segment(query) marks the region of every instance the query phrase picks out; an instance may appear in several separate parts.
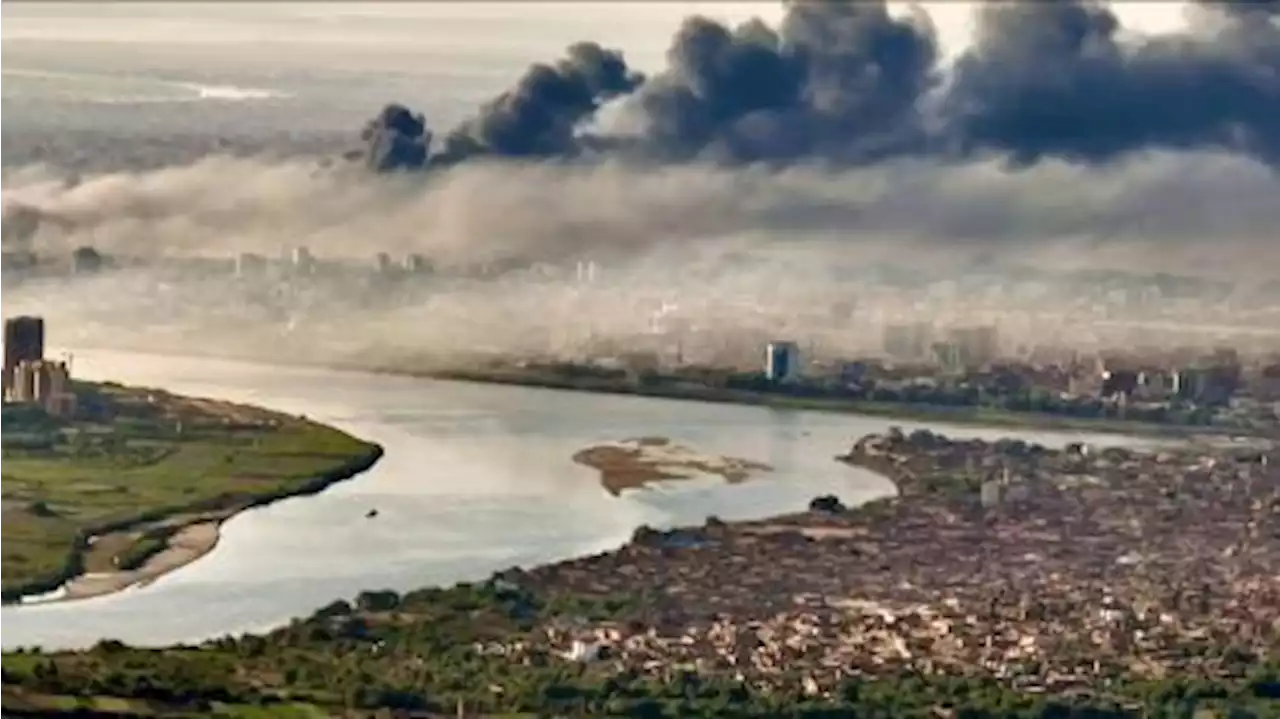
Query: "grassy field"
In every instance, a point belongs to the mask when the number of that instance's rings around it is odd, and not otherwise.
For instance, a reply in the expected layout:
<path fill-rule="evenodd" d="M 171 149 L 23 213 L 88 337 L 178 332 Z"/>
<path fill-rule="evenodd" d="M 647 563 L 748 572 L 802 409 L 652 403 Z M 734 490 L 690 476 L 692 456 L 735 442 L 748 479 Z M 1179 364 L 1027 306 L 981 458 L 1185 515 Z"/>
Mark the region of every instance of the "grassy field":
<path fill-rule="evenodd" d="M 192 521 L 217 521 L 235 511 L 276 498 L 315 489 L 355 472 L 352 468 L 373 461 L 379 449 L 335 429 L 299 418 L 228 403 L 179 397 L 162 391 L 80 383 L 77 387 L 81 408 L 74 421 L 54 421 L 35 408 L 6 407 L 4 416 L 2 553 L 4 599 L 54 588 L 75 574 L 134 568 L 165 547 L 168 536 Z"/>

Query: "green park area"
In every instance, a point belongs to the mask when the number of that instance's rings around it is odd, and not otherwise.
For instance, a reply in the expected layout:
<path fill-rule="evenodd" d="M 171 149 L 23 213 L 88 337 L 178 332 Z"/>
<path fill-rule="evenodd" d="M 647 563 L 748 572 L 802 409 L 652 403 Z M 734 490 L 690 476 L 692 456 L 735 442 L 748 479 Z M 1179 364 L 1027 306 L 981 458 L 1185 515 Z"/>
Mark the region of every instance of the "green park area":
<path fill-rule="evenodd" d="M 315 491 L 363 469 L 377 459 L 379 448 L 332 428 L 301 418 L 219 401 L 180 397 L 160 390 L 131 388 L 113 384 L 76 383 L 77 407 L 73 417 L 54 418 L 35 405 L 5 405 L 3 415 L 3 593 L 6 601 L 54 589 L 80 574 L 134 571 L 170 546 L 172 538 L 197 523 L 210 530 L 204 551 L 188 551 L 187 562 L 212 547 L 218 522 L 240 510 L 287 496 Z"/>

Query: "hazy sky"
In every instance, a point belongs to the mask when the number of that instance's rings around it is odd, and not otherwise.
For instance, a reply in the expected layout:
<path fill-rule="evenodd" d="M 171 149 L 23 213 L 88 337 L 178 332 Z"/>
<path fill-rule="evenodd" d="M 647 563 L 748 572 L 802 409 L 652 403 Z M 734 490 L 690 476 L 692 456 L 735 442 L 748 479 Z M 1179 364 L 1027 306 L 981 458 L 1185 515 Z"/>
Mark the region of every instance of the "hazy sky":
<path fill-rule="evenodd" d="M 426 51 L 465 47 L 472 51 L 488 46 L 500 53 L 535 54 L 554 53 L 575 40 L 592 39 L 623 48 L 641 69 L 655 69 L 670 37 L 682 18 L 696 13 L 736 22 L 756 15 L 773 21 L 782 16 L 782 2 L 610 2 L 304 3 L 190 3 L 174 4 L 152 3 L 91 4 L 75 3 L 3 3 L 3 40 L 120 44 L 121 54 L 145 54 L 151 44 L 260 44 L 259 51 L 286 54 L 297 46 L 321 44 L 349 48 L 361 45 L 386 49 L 415 45 Z M 1128 28 L 1157 33 L 1185 26 L 1185 3 L 1155 2 L 1115 3 L 1115 10 Z M 975 2 L 924 2 L 948 54 L 953 54 L 969 41 Z M 891 3 L 905 13 L 907 3 Z"/>
<path fill-rule="evenodd" d="M 359 129 L 386 102 L 399 101 L 425 113 L 434 129 L 452 128 L 516 81 L 532 61 L 555 61 L 569 44 L 586 39 L 624 50 L 632 67 L 655 72 L 682 18 L 699 12 L 728 22 L 782 17 L 783 3 L 259 3 L 3 4 L 5 195 L 66 220 L 46 230 L 39 242 L 62 249 L 90 243 L 111 252 L 228 256 L 245 250 L 276 256 L 289 247 L 307 246 L 320 256 L 372 257 L 374 252 L 422 252 L 443 265 L 507 259 L 559 261 L 596 251 L 624 256 L 636 262 L 637 284 L 664 284 L 684 298 L 712 298 L 762 286 L 800 286 L 847 299 L 848 282 L 814 280 L 836 252 L 845 263 L 890 256 L 923 265 L 960 266 L 990 254 L 1046 266 L 1127 267 L 1274 277 L 1278 215 L 1275 172 L 1237 153 L 1146 151 L 1100 167 L 1053 158 L 1015 170 L 995 157 L 952 165 L 923 160 L 835 170 L 802 163 L 783 172 L 689 164 L 652 169 L 616 163 L 574 165 L 475 161 L 429 179 L 372 176 L 361 172 L 318 172 L 311 156 L 284 161 L 269 153 L 217 158 L 221 136 L 259 138 L 268 150 L 317 136 L 314 152 L 330 156 L 359 145 Z M 387 334 L 426 348 L 526 328 L 538 288 L 497 293 L 487 284 L 448 298 L 428 323 L 419 314 L 386 320 Z M 1114 6 L 1127 30 L 1159 34 L 1184 28 L 1188 7 L 1182 3 L 1128 2 Z M 975 3 L 926 2 L 945 53 L 953 56 L 970 41 Z M 724 270 L 726 257 L 779 250 L 796 260 L 792 269 L 770 261 L 762 269 Z M 598 310 L 601 321 L 643 317 L 625 302 Z M 690 267 L 725 271 L 725 279 L 711 282 L 699 275 L 677 286 Z M 806 299 L 776 306 L 781 317 L 815 304 Z M 106 291 L 72 300 L 98 305 Z M 80 181 L 63 182 L 66 168 Z"/>

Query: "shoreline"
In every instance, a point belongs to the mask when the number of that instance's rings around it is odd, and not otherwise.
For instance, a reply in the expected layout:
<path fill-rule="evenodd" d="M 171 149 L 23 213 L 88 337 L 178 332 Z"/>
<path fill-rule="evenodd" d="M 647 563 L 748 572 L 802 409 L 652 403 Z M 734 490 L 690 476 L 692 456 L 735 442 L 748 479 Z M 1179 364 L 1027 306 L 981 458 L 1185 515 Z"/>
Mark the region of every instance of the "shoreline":
<path fill-rule="evenodd" d="M 1256 434 L 1245 429 L 1217 426 L 1161 424 L 1110 418 L 1094 419 L 977 407 L 949 407 L 923 404 L 891 403 L 819 397 L 799 397 L 749 391 L 693 386 L 644 387 L 602 378 L 559 379 L 510 370 L 458 369 L 417 369 L 354 361 L 302 361 L 287 363 L 248 353 L 213 354 L 160 350 L 142 351 L 86 345 L 90 349 L 112 352 L 135 352 L 164 357 L 230 361 L 276 366 L 296 366 L 320 370 L 406 377 L 445 382 L 522 387 L 547 390 L 756 407 L 769 409 L 837 413 L 912 422 L 1027 430 L 1070 431 L 1151 438 L 1192 439 L 1198 436 L 1274 438 L 1277 430 Z"/>
<path fill-rule="evenodd" d="M 947 407 L 923 404 L 891 403 L 818 397 L 796 397 L 751 391 L 692 386 L 643 387 L 604 379 L 563 380 L 505 370 L 442 370 L 417 372 L 412 370 L 370 369 L 376 373 L 412 376 L 443 381 L 514 386 L 563 391 L 757 407 L 768 409 L 825 412 L 883 418 L 908 422 L 953 424 L 959 426 L 983 426 L 1008 429 L 1085 432 L 1146 437 L 1191 439 L 1196 436 L 1256 436 L 1234 428 L 1161 424 L 1114 419 L 1092 419 L 976 407 Z"/>
<path fill-rule="evenodd" d="M 643 489 L 656 482 L 673 481 L 686 481 L 702 477 L 716 477 L 731 485 L 747 481 L 756 473 L 773 472 L 773 467 L 764 463 L 735 457 L 704 454 L 683 445 L 674 443 L 669 438 L 652 436 L 598 444 L 583 448 L 573 454 L 571 459 L 576 464 L 592 469 L 600 475 L 600 484 L 612 497 L 619 497 L 623 492 Z"/>
<path fill-rule="evenodd" d="M 234 662 L 236 669 L 157 714 L 179 717 L 205 699 L 249 707 L 291 703 L 318 715 L 342 711 L 346 693 L 364 686 L 346 662 L 357 647 L 369 675 L 384 677 L 385 689 L 360 706 L 370 714 L 413 704 L 427 717 L 465 706 L 469 716 L 566 715 L 604 706 L 630 717 L 656 702 L 682 702 L 666 716 L 715 716 L 724 711 L 722 688 L 733 689 L 741 716 L 778 716 L 802 707 L 829 715 L 951 717 L 972 708 L 990 715 L 1042 716 L 1045 700 L 1117 717 L 1180 706 L 1188 681 L 1206 689 L 1200 699 L 1272 707 L 1260 669 L 1280 667 L 1268 652 L 1279 589 L 1267 581 L 1276 546 L 1255 530 L 1277 498 L 1273 484 L 1230 488 L 1242 469 L 1265 464 L 1250 453 L 1219 454 L 1210 466 L 1193 450 L 1052 448 L 1017 440 L 957 440 L 933 433 L 864 435 L 833 461 L 869 468 L 894 482 L 898 495 L 847 508 L 827 495 L 791 512 L 757 520 L 719 521 L 658 531 L 643 525 L 617 549 L 495 573 L 485 580 L 405 591 L 367 590 L 279 628 L 232 640 L 158 649 L 113 646 L 115 658 L 87 663 L 84 652 L 6 653 L 6 701 L 15 707 L 87 696 L 115 666 L 128 666 L 155 684 L 100 697 L 113 703 L 151 700 L 153 688 L 191 690 L 173 679 L 173 666 L 196 668 Z M 988 504 L 986 488 L 993 480 L 1004 486 L 998 506 Z M 1189 472 L 1211 471 L 1210 481 L 1184 482 Z M 705 691 L 688 696 L 690 668 Z M 1131 532 L 1135 517 L 1144 525 L 1143 537 Z M 1225 602 L 1241 609 L 1223 616 Z M 453 679 L 465 665 L 467 682 Z"/>
<path fill-rule="evenodd" d="M 84 573 L 71 579 L 55 591 L 56 595 L 46 599 L 23 597 L 19 605 L 35 605 L 68 602 L 107 595 L 133 588 L 145 587 L 165 575 L 190 564 L 212 551 L 220 540 L 220 524 L 234 514 L 215 520 L 194 522 L 177 529 L 166 541 L 164 547 L 150 556 L 138 568 L 105 573 Z"/>
<path fill-rule="evenodd" d="M 1023 658 L 1007 659 L 1020 670 L 1057 661 L 1057 641 L 1075 652 L 1082 634 L 1060 635 L 1052 614 L 1112 633 L 1115 612 L 1124 612 L 1154 640 L 1174 646 L 1221 620 L 1211 608 L 1224 597 L 1274 608 L 1263 582 L 1199 582 L 1203 575 L 1236 572 L 1222 567 L 1252 555 L 1260 563 L 1269 544 L 1246 523 L 1199 519 L 1191 528 L 1162 508 L 1147 509 L 1148 530 L 1167 540 L 1148 547 L 1125 532 L 1126 522 L 1102 523 L 1082 546 L 1060 529 L 1095 520 L 1082 508 L 1138 506 L 1135 496 L 1182 502 L 1159 488 L 1180 483 L 1205 455 L 1187 449 L 1155 453 L 1112 447 L 1095 456 L 1086 448 L 1051 449 L 1032 443 L 952 439 L 925 431 L 922 436 L 867 434 L 833 460 L 886 477 L 897 490 L 893 496 L 845 507 L 836 496 L 816 497 L 809 506 L 757 520 L 725 521 L 710 516 L 704 524 L 658 530 L 642 525 L 620 548 L 495 574 L 491 581 L 548 596 L 566 592 L 605 601 L 612 597 L 643 597 L 645 605 L 631 614 L 543 624 L 546 637 L 499 645 L 493 652 L 515 661 L 538 655 L 572 658 L 575 645 L 605 646 L 615 667 L 659 666 L 656 661 L 693 663 L 693 646 L 707 647 L 690 632 L 719 631 L 736 624 L 751 639 L 768 616 L 792 615 L 774 627 L 778 633 L 797 628 L 807 642 L 819 615 L 872 625 L 877 632 L 898 632 L 902 643 L 885 648 L 887 660 L 927 674 L 942 665 L 934 648 L 964 646 L 981 653 L 981 641 L 951 644 L 954 631 L 977 620 L 1001 631 L 980 630 L 975 636 L 1016 648 Z M 1130 667 L 1125 679 L 1153 680 L 1190 668 L 1175 652 L 1162 669 L 1155 658 L 1133 670 L 1118 653 L 1128 646 L 1105 639 L 1086 649 L 1112 653 L 1087 674 L 1073 674 L 1067 661 L 1058 672 L 1012 680 L 1012 690 L 1050 695 L 1098 686 L 1107 671 Z M 1234 511 L 1265 517 L 1266 507 L 1220 487 L 1216 497 L 1195 497 L 1218 513 L 1230 502 Z M 986 490 L 1005 461 L 1018 467 L 1012 480 L 1006 470 L 997 507 L 987 507 Z M 1260 462 L 1245 455 L 1220 454 L 1209 471 L 1235 477 L 1237 462 Z M 994 466 L 978 461 L 957 473 L 957 464 L 940 459 L 950 451 L 969 457 L 1002 458 Z M 1222 682 L 1236 676 L 1229 665 L 1205 666 L 1201 679 Z M 1098 586 L 1093 567 L 1135 567 Z M 861 668 L 860 681 L 885 681 L 884 666 Z M 659 637 L 645 656 L 633 647 L 646 631 Z M 1203 606 L 1182 599 L 1183 591 L 1218 595 Z M 948 627 L 938 636 L 917 626 L 942 621 Z M 1169 573 L 1180 575 L 1161 591 L 1151 582 Z M 1263 625 L 1263 618 L 1242 613 L 1231 621 Z M 789 571 L 779 583 L 769 568 L 784 562 Z M 1112 500 L 1078 497 L 1076 493 L 1114 493 Z M 836 560 L 860 567 L 858 572 L 835 570 Z M 1264 633 L 1228 632 L 1262 642 Z M 1186 532 L 1196 537 L 1181 547 L 1174 541 Z M 1250 483 L 1249 490 L 1265 496 L 1268 489 Z M 644 626 L 626 628 L 638 615 Z M 834 679 L 822 691 L 835 691 Z"/>
<path fill-rule="evenodd" d="M 153 510 L 142 515 L 98 527 L 78 537 L 63 572 L 56 576 L 33 580 L 4 590 L 0 604 L 18 606 L 67 602 L 104 596 L 132 588 L 145 586 L 166 575 L 196 561 L 217 547 L 222 523 L 242 512 L 292 498 L 318 494 L 333 485 L 355 477 L 373 467 L 385 452 L 381 445 L 365 442 L 370 448 L 362 454 L 318 475 L 294 489 L 245 498 L 221 497 L 202 501 L 183 507 Z M 85 572 L 84 566 L 96 543 L 114 535 L 126 535 L 163 528 L 166 532 L 163 544 L 147 555 L 137 567 L 106 572 Z"/>

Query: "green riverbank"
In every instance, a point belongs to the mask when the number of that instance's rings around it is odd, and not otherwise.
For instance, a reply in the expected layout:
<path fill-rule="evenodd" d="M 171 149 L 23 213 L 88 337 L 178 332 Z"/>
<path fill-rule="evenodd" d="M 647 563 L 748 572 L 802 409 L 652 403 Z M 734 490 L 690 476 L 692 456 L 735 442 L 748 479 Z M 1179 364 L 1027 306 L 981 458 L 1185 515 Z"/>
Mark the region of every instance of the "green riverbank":
<path fill-rule="evenodd" d="M 203 555 L 216 544 L 218 524 L 240 511 L 287 497 L 316 492 L 367 469 L 381 456 L 382 448 L 307 419 L 233 403 L 176 396 L 160 390 L 76 382 L 79 409 L 73 419 L 56 419 L 31 406 L 6 406 L 4 415 L 3 480 L 3 600 L 9 602 L 66 586 L 68 599 L 95 596 L 147 581 Z"/>
<path fill-rule="evenodd" d="M 301 359 L 289 365 L 480 384 L 493 384 L 712 403 L 747 405 L 778 409 L 848 413 L 910 421 L 1031 430 L 1072 431 L 1175 439 L 1199 436 L 1253 436 L 1261 433 L 1245 429 L 1199 424 L 1141 421 L 1108 417 L 1086 417 L 979 406 L 942 405 L 911 402 L 884 402 L 842 397 L 816 397 L 708 386 L 694 382 L 669 382 L 661 384 L 642 384 L 632 379 L 585 374 L 572 376 L 550 373 L 541 368 L 524 368 L 508 363 L 486 366 L 481 359 L 469 369 L 418 369 L 411 363 L 388 364 L 365 360 L 311 361 Z M 277 360 L 249 353 L 196 353 L 159 350 L 148 350 L 149 355 L 219 359 L 289 366 Z M 1269 427 L 1264 436 L 1280 436 L 1280 429 Z"/>
<path fill-rule="evenodd" d="M 835 397 L 813 397 L 704 386 L 695 383 L 644 385 L 629 380 L 588 376 L 572 377 L 558 376 L 545 372 L 512 368 L 482 368 L 415 373 L 398 370 L 383 370 L 391 373 L 412 374 L 442 380 L 519 386 L 702 402 L 758 406 L 767 408 L 848 413 L 910 421 L 950 423 L 960 425 L 979 425 L 1005 428 L 1092 432 L 1171 438 L 1185 438 L 1197 435 L 1241 434 L 1239 430 L 1197 425 L 1161 424 L 1112 418 L 1090 418 L 972 406 L 949 406 L 900 402 L 883 402 Z"/>

